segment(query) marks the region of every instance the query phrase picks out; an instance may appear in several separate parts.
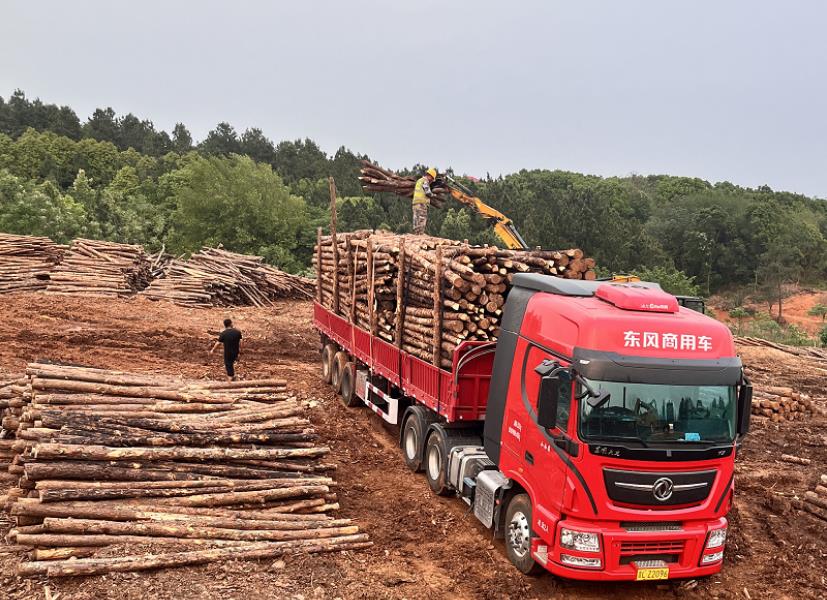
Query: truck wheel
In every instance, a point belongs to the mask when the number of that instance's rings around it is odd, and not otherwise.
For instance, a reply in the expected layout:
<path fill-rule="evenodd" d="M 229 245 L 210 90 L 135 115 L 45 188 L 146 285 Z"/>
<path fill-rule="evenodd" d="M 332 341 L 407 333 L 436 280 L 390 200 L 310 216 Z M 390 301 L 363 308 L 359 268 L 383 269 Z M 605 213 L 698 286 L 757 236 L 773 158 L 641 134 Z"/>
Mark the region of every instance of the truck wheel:
<path fill-rule="evenodd" d="M 349 361 L 346 353 L 342 351 L 338 351 L 334 356 L 331 382 L 334 392 L 338 394 L 341 390 L 342 376 L 345 364 Z"/>
<path fill-rule="evenodd" d="M 345 407 L 353 407 L 358 406 L 361 402 L 355 391 L 355 379 L 354 375 L 355 371 L 355 364 L 347 361 L 341 374 L 341 389 L 340 398 Z"/>
<path fill-rule="evenodd" d="M 322 378 L 324 382 L 330 384 L 332 381 L 333 361 L 336 350 L 333 344 L 328 343 L 324 347 L 321 354 L 322 374 Z"/>
<path fill-rule="evenodd" d="M 401 446 L 405 462 L 409 469 L 414 472 L 418 472 L 422 471 L 422 442 L 425 432 L 425 425 L 419 417 L 418 411 L 413 411 L 405 421 L 401 437 Z"/>
<path fill-rule="evenodd" d="M 531 541 L 535 536 L 532 529 L 532 508 L 528 494 L 522 493 L 513 497 L 508 505 L 506 513 L 505 532 L 505 541 L 506 553 L 509 559 L 520 572 L 530 575 L 539 573 L 543 568 L 531 557 Z"/>
<path fill-rule="evenodd" d="M 449 495 L 450 489 L 447 484 L 447 449 L 445 439 L 440 429 L 435 429 L 428 438 L 425 450 L 425 472 L 426 478 L 431 489 L 435 494 L 442 496 Z"/>

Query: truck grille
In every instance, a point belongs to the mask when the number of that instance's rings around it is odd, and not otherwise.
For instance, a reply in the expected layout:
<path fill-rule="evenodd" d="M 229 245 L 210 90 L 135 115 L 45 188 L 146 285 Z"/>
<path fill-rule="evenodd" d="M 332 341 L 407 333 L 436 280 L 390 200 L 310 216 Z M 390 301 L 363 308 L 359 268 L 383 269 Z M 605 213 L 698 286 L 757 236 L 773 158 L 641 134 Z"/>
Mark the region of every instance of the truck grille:
<path fill-rule="evenodd" d="M 622 541 L 620 552 L 622 556 L 645 554 L 680 554 L 684 549 L 684 540 L 674 540 L 670 541 Z"/>

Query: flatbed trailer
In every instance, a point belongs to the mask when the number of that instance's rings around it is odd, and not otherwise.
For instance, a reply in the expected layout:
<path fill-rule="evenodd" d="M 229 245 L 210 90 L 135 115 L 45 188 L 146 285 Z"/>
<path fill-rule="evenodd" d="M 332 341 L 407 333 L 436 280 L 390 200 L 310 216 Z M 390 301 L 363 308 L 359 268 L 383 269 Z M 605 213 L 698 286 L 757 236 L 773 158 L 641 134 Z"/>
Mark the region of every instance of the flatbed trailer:
<path fill-rule="evenodd" d="M 517 275 L 505 308 L 498 342 L 462 342 L 453 353 L 450 370 L 435 366 L 358 326 L 317 302 L 314 306 L 314 324 L 321 336 L 322 374 L 349 407 L 364 404 L 389 423 L 400 426 L 400 445 L 408 468 L 423 472 L 435 494 L 459 496 L 497 537 L 504 538 L 508 557 L 524 574 L 544 569 L 568 578 L 602 580 L 645 580 L 704 576 L 720 571 L 733 492 L 734 459 L 739 440 L 748 431 L 751 393 L 727 327 L 679 304 L 654 284 L 585 282 L 538 275 Z"/>

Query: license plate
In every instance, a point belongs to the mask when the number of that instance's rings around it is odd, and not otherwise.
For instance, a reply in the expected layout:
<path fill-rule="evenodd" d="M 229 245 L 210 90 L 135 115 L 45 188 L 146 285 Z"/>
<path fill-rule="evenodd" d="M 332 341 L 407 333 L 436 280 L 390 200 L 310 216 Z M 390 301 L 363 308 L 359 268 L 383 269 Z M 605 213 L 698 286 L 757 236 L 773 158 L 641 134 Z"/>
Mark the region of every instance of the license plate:
<path fill-rule="evenodd" d="M 668 579 L 669 574 L 669 570 L 668 566 L 663 568 L 642 568 L 637 570 L 636 577 L 636 581 L 644 581 Z"/>

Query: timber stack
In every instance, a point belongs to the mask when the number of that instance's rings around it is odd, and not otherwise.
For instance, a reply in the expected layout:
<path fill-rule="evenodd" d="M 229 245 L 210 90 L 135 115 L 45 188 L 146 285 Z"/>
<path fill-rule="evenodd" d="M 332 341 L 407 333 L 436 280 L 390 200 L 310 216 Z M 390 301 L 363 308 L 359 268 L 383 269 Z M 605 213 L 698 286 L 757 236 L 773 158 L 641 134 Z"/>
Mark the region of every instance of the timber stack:
<path fill-rule="evenodd" d="M 167 264 L 162 275 L 155 279 L 143 293 L 145 297 L 154 300 L 167 300 L 183 306 L 198 307 L 225 306 L 269 306 L 279 298 L 308 299 L 313 295 L 314 282 L 309 279 L 286 273 L 264 263 L 262 257 L 234 253 L 220 248 L 204 248 L 187 260 L 173 260 Z"/>
<path fill-rule="evenodd" d="M 445 368 L 452 368 L 454 349 L 464 341 L 496 341 L 503 309 L 515 273 L 538 273 L 574 279 L 595 279 L 593 259 L 585 258 L 579 249 L 556 251 L 534 250 L 502 250 L 496 247 L 476 247 L 456 241 L 419 235 L 397 235 L 386 232 L 360 231 L 323 236 L 319 229 L 314 261 L 317 273 L 317 301 L 339 315 L 417 357 Z"/>
<path fill-rule="evenodd" d="M 65 247 L 58 245 L 48 238 L 0 233 L 0 293 L 31 291 L 41 291 L 47 288 L 51 272 L 62 259 Z"/>
<path fill-rule="evenodd" d="M 821 474 L 813 490 L 806 491 L 803 499 L 800 503 L 798 507 L 808 512 L 812 515 L 824 521 L 827 521 L 827 474 Z"/>
<path fill-rule="evenodd" d="M 20 419 L 10 472 L 19 480 L 4 499 L 4 505 L 17 524 L 7 537 L 29 553 L 18 569 L 21 575 L 69 576 L 141 570 L 242 558 L 267 558 L 290 553 L 322 552 L 366 548 L 371 543 L 350 520 L 333 518 L 330 513 L 339 508 L 330 472 L 336 466 L 322 462 L 330 449 L 321 444 L 299 401 L 287 392 L 286 381 L 273 379 L 236 382 L 174 381 L 159 377 L 89 368 L 36 363 L 28 366 L 28 386 L 31 392 Z M 143 546 L 163 549 L 153 554 L 141 554 Z"/>
<path fill-rule="evenodd" d="M 76 239 L 72 243 L 60 264 L 51 274 L 46 291 L 52 294 L 75 294 L 111 297 L 122 297 L 129 296 L 147 287 L 151 279 L 149 259 L 142 246 L 96 240 Z"/>
<path fill-rule="evenodd" d="M 364 191 L 374 193 L 390 193 L 412 199 L 417 178 L 408 176 L 402 176 L 363 159 L 361 170 L 360 180 Z M 441 208 L 450 197 L 450 193 L 447 187 L 443 185 L 441 181 L 437 180 L 430 185 L 432 195 L 429 203 L 436 208 Z"/>
<path fill-rule="evenodd" d="M 822 413 L 818 400 L 797 391 L 791 387 L 779 386 L 763 386 L 759 384 L 754 384 L 751 414 L 769 418 L 771 422 L 799 420 L 811 417 L 814 413 Z"/>

